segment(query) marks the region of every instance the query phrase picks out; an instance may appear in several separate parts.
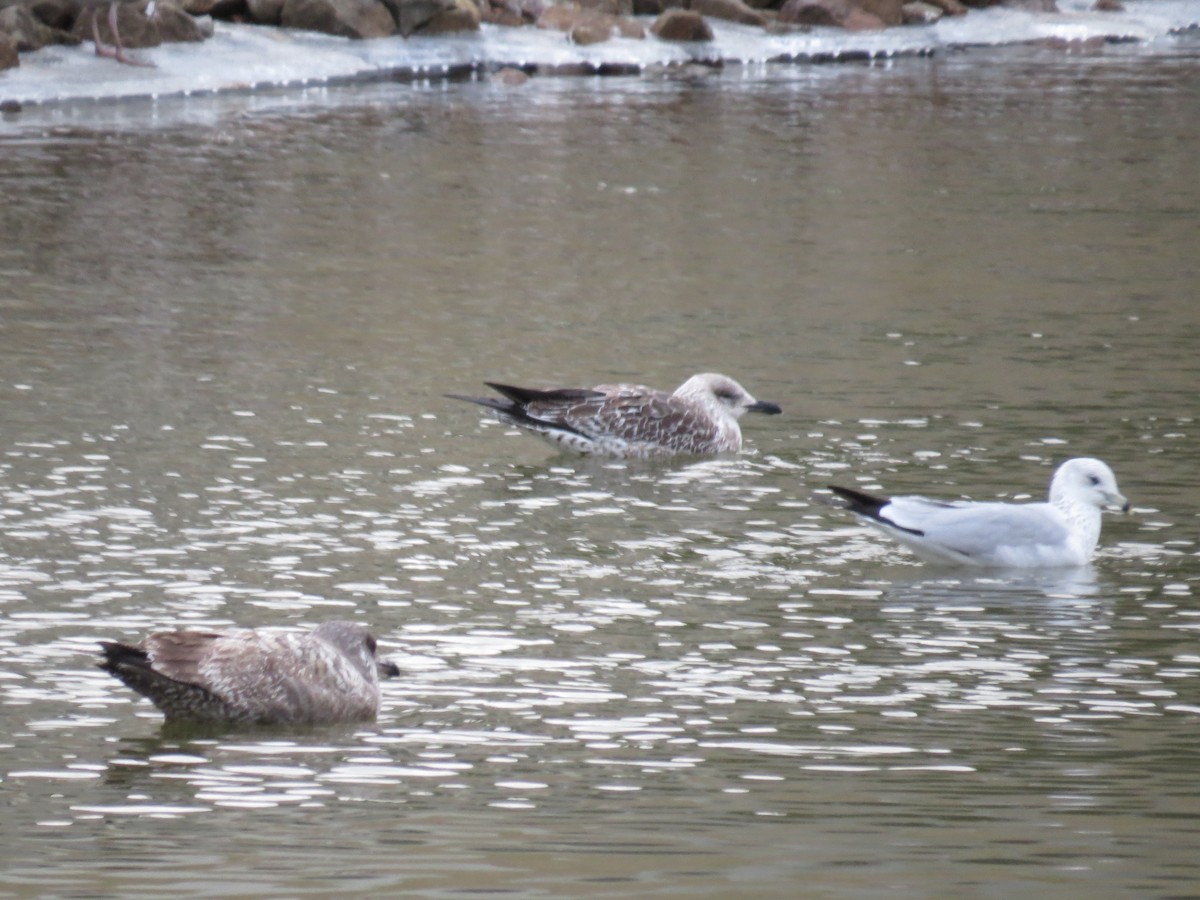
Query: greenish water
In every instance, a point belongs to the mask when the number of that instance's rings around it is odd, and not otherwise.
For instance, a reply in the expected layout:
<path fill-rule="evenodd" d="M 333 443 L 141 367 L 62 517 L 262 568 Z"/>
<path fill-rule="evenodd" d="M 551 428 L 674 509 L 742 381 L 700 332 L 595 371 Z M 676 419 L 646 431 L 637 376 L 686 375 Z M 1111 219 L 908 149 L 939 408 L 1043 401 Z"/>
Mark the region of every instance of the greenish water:
<path fill-rule="evenodd" d="M 1195 43 L 1149 57 L 1119 46 L 1084 56 L 1030 47 L 869 66 L 756 69 L 680 79 L 534 80 L 517 92 L 488 84 L 388 85 L 271 97 L 206 99 L 72 111 L 2 138 L 0 274 L 0 892 L 14 896 L 298 896 L 340 894 L 575 896 L 1187 896 L 1199 889 L 1195 734 L 1200 705 L 1196 460 L 1200 95 Z M 369 621 L 405 674 L 387 684 L 379 723 L 360 729 L 197 738 L 162 734 L 159 715 L 93 666 L 96 640 L 178 625 L 300 625 L 347 615 Z M 967 576 L 926 567 L 818 500 L 829 481 L 948 496 L 1040 498 L 1056 460 L 1094 454 L 1111 463 L 1134 512 L 1106 519 L 1097 561 L 1085 571 Z M 744 420 L 748 452 L 735 458 L 629 466 L 566 459 L 442 396 L 493 380 L 584 385 L 624 378 L 668 388 L 705 369 L 728 372 L 786 415 Z"/>

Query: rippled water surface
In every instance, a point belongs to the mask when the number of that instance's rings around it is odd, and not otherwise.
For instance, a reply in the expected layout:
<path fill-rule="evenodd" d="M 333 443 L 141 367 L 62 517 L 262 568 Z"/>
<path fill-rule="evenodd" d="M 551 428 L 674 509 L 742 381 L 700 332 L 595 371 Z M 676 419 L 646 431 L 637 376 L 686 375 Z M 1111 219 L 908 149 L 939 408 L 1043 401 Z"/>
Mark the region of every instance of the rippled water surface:
<path fill-rule="evenodd" d="M 767 68 L 605 80 L 536 79 L 516 91 L 492 84 L 394 85 L 67 110 L 0 135 L 0 275 L 0 890 L 11 896 L 461 895 L 572 896 L 1190 896 L 1200 889 L 1196 732 L 1200 719 L 1197 425 L 1200 256 L 1200 54 L 1186 35 L 1168 52 L 1018 48 L 873 66 Z M 154 709 L 94 667 L 97 640 L 179 625 L 305 626 L 336 616 L 368 621 L 404 674 L 386 684 L 379 722 L 359 728 L 209 735 L 165 732 Z M 1106 519 L 1099 555 L 1084 571 L 968 575 L 926 567 L 821 501 L 828 482 L 947 496 L 1040 498 L 1056 460 L 1097 454 L 1113 465 L 1134 512 Z M 484 379 L 536 384 L 637 380 L 668 388 L 701 370 L 726 371 L 786 415 L 744 419 L 748 450 L 735 458 L 631 464 L 568 459 L 442 395 L 477 391 Z"/>

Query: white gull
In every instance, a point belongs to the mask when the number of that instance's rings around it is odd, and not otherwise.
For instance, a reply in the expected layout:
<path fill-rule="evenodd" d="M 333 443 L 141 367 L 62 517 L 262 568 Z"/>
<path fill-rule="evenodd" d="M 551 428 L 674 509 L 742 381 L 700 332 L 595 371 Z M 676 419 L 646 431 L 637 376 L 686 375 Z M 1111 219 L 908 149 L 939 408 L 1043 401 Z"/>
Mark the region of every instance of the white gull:
<path fill-rule="evenodd" d="M 944 502 L 917 496 L 878 498 L 850 488 L 829 486 L 846 503 L 846 507 L 930 563 L 976 567 L 1060 567 L 1085 565 L 1091 558 L 1100 536 L 1102 507 L 1116 507 L 1128 512 L 1129 504 L 1118 489 L 1115 477 L 1108 465 L 1094 458 L 1073 458 L 1060 465 L 1051 480 L 1048 502 L 1022 503 L 956 501 Z"/>
<path fill-rule="evenodd" d="M 540 390 L 486 382 L 505 399 L 450 395 L 446 396 L 486 406 L 503 422 L 529 431 L 566 450 L 588 455 L 621 458 L 641 458 L 686 454 L 715 454 L 740 451 L 743 439 L 737 419 L 746 412 L 780 414 L 779 404 L 757 400 L 732 378 L 714 373 L 695 374 L 672 393 L 632 384 L 607 384 L 588 389 L 558 389 Z"/>
<path fill-rule="evenodd" d="M 347 621 L 330 621 L 307 633 L 245 630 L 214 632 L 178 630 L 152 633 L 139 643 L 101 642 L 104 658 L 99 666 L 151 701 L 165 714 L 167 722 L 218 725 L 310 725 L 373 720 L 378 712 L 380 697 L 378 677 L 399 674 L 395 665 L 377 660 L 375 640 L 363 625 Z"/>

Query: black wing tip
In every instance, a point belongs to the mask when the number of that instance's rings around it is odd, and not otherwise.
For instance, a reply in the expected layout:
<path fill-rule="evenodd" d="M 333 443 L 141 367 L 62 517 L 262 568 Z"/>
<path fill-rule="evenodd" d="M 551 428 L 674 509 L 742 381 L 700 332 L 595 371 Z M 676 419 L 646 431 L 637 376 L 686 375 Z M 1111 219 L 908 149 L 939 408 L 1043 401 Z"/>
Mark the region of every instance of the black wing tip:
<path fill-rule="evenodd" d="M 494 398 L 485 398 L 449 393 L 442 394 L 447 398 L 470 403 L 494 409 L 506 411 L 510 410 L 510 404 L 501 401 Z"/>
<path fill-rule="evenodd" d="M 846 508 L 852 512 L 876 519 L 880 518 L 879 511 L 891 501 L 877 497 L 855 489 L 834 485 L 826 486 L 839 497 L 846 502 Z"/>
<path fill-rule="evenodd" d="M 485 381 L 484 384 L 501 394 L 517 405 L 523 406 L 537 402 L 573 402 L 589 400 L 604 397 L 603 392 L 585 388 L 570 388 L 536 389 L 511 385 L 495 382 Z"/>
<path fill-rule="evenodd" d="M 145 650 L 137 646 L 115 641 L 99 641 L 103 658 L 97 664 L 100 669 L 114 675 L 118 675 L 120 669 L 124 667 L 150 668 L 149 657 Z"/>
<path fill-rule="evenodd" d="M 855 514 L 874 520 L 886 528 L 905 532 L 920 537 L 924 537 L 926 533 L 921 530 L 900 525 L 882 515 L 880 511 L 891 503 L 890 499 L 877 497 L 855 489 L 834 485 L 826 486 L 842 499 L 846 501 L 845 508 Z"/>

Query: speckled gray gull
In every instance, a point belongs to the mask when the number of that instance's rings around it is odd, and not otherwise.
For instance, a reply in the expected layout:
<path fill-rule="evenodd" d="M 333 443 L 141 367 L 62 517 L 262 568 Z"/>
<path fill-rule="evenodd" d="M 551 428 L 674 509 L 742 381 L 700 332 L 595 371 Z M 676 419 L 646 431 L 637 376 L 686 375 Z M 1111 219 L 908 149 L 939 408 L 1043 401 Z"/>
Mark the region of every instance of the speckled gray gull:
<path fill-rule="evenodd" d="M 740 451 L 743 442 L 738 418 L 747 412 L 780 414 L 779 404 L 757 400 L 733 379 L 720 374 L 706 373 L 692 376 L 672 393 L 633 384 L 606 384 L 587 389 L 556 389 L 542 390 L 485 382 L 504 398 L 481 398 L 452 394 L 446 396 L 488 407 L 501 421 L 529 431 L 566 450 L 586 455 L 620 458 L 642 458 L 687 454 L 715 454 Z"/>
<path fill-rule="evenodd" d="M 376 641 L 363 625 L 348 621 L 330 621 L 307 633 L 267 630 L 235 630 L 216 632 L 179 630 L 152 633 L 139 643 L 101 642 L 104 658 L 99 666 L 151 701 L 165 714 L 167 722 L 215 725 L 312 725 L 374 720 L 380 703 L 379 677 L 399 674 L 394 664 L 378 661 Z"/>
<path fill-rule="evenodd" d="M 1101 527 L 1101 509 L 1109 506 L 1128 512 L 1129 504 L 1119 490 L 1110 466 L 1094 458 L 1073 458 L 1061 464 L 1052 477 L 1048 502 L 1020 503 L 957 501 L 945 502 L 914 496 L 880 498 L 846 487 L 830 486 L 850 510 L 927 561 L 935 564 L 974 567 L 1008 567 L 1019 568 L 1080 566 L 1089 562 L 1098 543 Z"/>

